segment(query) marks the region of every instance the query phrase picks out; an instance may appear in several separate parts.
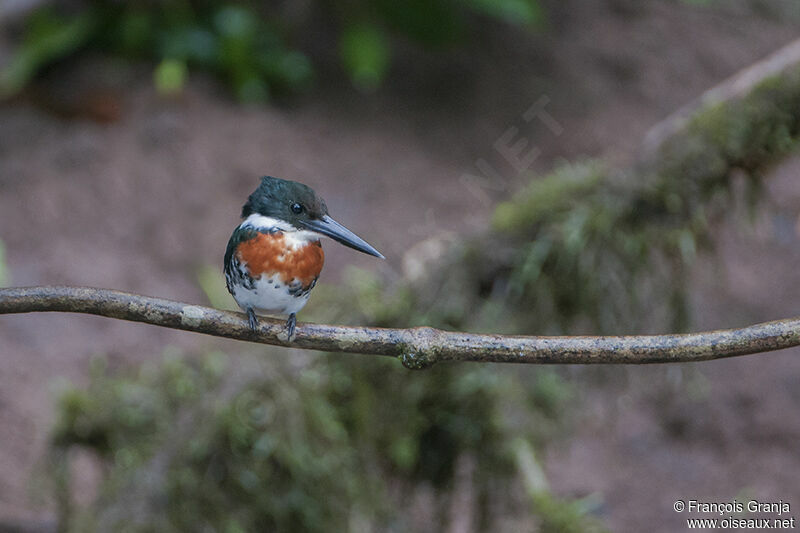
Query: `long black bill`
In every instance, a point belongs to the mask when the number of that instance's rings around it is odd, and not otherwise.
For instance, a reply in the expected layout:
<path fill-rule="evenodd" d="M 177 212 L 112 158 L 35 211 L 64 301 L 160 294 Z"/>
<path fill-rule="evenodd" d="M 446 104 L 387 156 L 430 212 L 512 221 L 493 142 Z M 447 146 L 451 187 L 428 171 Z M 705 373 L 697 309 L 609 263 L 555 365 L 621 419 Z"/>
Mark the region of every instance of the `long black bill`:
<path fill-rule="evenodd" d="M 379 258 L 384 259 L 384 256 L 369 244 L 326 214 L 320 219 L 304 220 L 299 223 L 307 229 L 329 237 L 344 245 L 359 251 Z"/>

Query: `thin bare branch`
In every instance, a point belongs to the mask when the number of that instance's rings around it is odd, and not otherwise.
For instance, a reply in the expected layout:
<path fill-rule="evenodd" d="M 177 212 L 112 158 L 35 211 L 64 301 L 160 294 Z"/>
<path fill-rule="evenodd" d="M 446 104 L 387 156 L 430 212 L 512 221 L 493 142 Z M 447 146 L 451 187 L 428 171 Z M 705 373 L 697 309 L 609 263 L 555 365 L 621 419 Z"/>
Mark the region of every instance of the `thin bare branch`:
<path fill-rule="evenodd" d="M 287 342 L 283 321 L 262 319 L 259 332 L 251 332 L 245 315 L 191 304 L 105 289 L 57 286 L 0 289 L 0 314 L 39 312 L 68 312 L 85 313 L 246 341 L 324 351 L 358 353 L 399 357 L 407 368 L 424 368 L 441 361 L 457 361 L 547 364 L 619 364 L 668 363 L 702 361 L 771 351 L 800 345 L 800 317 L 758 324 L 742 328 L 689 334 L 624 336 L 575 336 L 553 337 L 510 336 L 443 331 L 427 327 L 396 329 L 309 324 L 298 324 L 292 343 Z"/>

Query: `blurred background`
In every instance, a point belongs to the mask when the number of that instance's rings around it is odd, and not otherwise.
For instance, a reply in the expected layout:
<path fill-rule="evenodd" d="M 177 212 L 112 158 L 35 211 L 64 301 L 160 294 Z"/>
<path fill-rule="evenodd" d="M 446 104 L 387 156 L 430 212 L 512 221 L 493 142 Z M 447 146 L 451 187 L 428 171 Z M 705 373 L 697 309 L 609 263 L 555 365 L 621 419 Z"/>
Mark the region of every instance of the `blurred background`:
<path fill-rule="evenodd" d="M 655 125 L 724 80 L 800 36 L 800 7 L 795 0 L 379 0 L 214 3 L 201 0 L 109 1 L 3 0 L 0 4 L 0 286 L 59 284 L 98 286 L 233 309 L 221 272 L 224 249 L 245 199 L 265 174 L 306 182 L 325 198 L 332 215 L 387 255 L 383 263 L 328 242 L 326 268 L 301 320 L 403 327 L 423 324 L 452 329 L 528 334 L 658 333 L 732 327 L 800 314 L 800 159 L 795 150 L 800 124 L 799 76 L 773 80 L 737 104 L 699 111 L 687 130 L 646 156 L 642 141 Z M 398 361 L 270 348 L 96 317 L 36 314 L 0 319 L 0 531 L 657 531 L 676 531 L 686 524 L 671 508 L 675 499 L 788 501 L 800 507 L 799 350 L 700 364 L 641 367 L 517 367 L 453 363 L 411 372 Z"/>

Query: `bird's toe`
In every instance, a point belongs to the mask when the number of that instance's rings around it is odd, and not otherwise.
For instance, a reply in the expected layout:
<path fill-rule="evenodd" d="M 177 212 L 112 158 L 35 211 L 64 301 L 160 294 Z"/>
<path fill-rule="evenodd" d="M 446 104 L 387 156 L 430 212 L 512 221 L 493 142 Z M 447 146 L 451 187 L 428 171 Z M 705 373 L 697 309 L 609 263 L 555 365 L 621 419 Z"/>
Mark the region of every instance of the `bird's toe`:
<path fill-rule="evenodd" d="M 286 326 L 288 341 L 291 342 L 294 336 L 296 327 L 296 317 L 295 313 L 290 314 L 286 324 Z"/>
<path fill-rule="evenodd" d="M 248 308 L 247 311 L 249 327 L 254 332 L 258 332 L 258 320 L 252 308 Z"/>

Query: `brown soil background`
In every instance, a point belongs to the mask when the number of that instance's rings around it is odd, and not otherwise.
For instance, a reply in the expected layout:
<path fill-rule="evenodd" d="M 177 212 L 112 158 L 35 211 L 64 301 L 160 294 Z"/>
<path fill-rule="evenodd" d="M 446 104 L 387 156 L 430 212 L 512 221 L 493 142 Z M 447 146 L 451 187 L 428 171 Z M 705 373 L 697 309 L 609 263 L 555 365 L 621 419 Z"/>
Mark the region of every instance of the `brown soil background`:
<path fill-rule="evenodd" d="M 206 302 L 195 278 L 198 267 L 218 265 L 244 199 L 264 173 L 309 182 L 324 196 L 334 216 L 382 250 L 388 260 L 381 264 L 328 243 L 324 282 L 334 282 L 348 263 L 400 274 L 403 254 L 416 243 L 444 231 L 475 232 L 492 210 L 457 181 L 481 157 L 503 168 L 491 144 L 511 125 L 543 151 L 534 168 L 543 172 L 559 159 L 604 154 L 621 161 L 630 158 L 649 127 L 705 90 L 798 36 L 800 18 L 780 17 L 745 1 L 706 9 L 661 0 L 550 2 L 551 25 L 532 37 L 493 27 L 467 50 L 430 55 L 410 48 L 400 53 L 386 87 L 371 97 L 357 94 L 335 74 L 323 72 L 318 90 L 290 105 L 251 107 L 234 104 L 216 83 L 194 75 L 184 96 L 168 101 L 153 94 L 148 67 L 129 67 L 93 57 L 51 75 L 39 92 L 0 107 L 0 230 L 13 285 L 62 284 L 102 286 L 193 302 Z M 789 501 L 800 516 L 800 350 L 694 365 L 650 367 L 570 368 L 565 375 L 579 387 L 585 407 L 574 433 L 544 459 L 554 491 L 563 496 L 603 495 L 600 516 L 612 530 L 669 532 L 686 528 L 671 506 L 676 499 Z M 84 383 L 92 356 L 135 362 L 160 358 L 165 347 L 203 351 L 214 345 L 234 354 L 245 350 L 240 343 L 94 317 L 43 314 L 1 318 L 0 332 L 0 531 L 51 523 L 52 514 L 34 483 L 61 379 Z M 718 230 L 717 250 L 698 263 L 693 280 L 694 329 L 729 327 L 800 314 L 800 156 L 781 163 L 767 180 L 768 191 L 753 225 L 735 208 Z M 564 129 L 558 136 L 539 124 L 525 125 L 520 115 L 543 94 L 549 98 L 548 111 Z M 85 117 L 85 94 L 102 94 L 120 114 L 116 121 L 101 124 Z M 490 192 L 494 200 L 506 197 L 519 182 L 511 167 L 504 168 L 511 190 Z"/>

